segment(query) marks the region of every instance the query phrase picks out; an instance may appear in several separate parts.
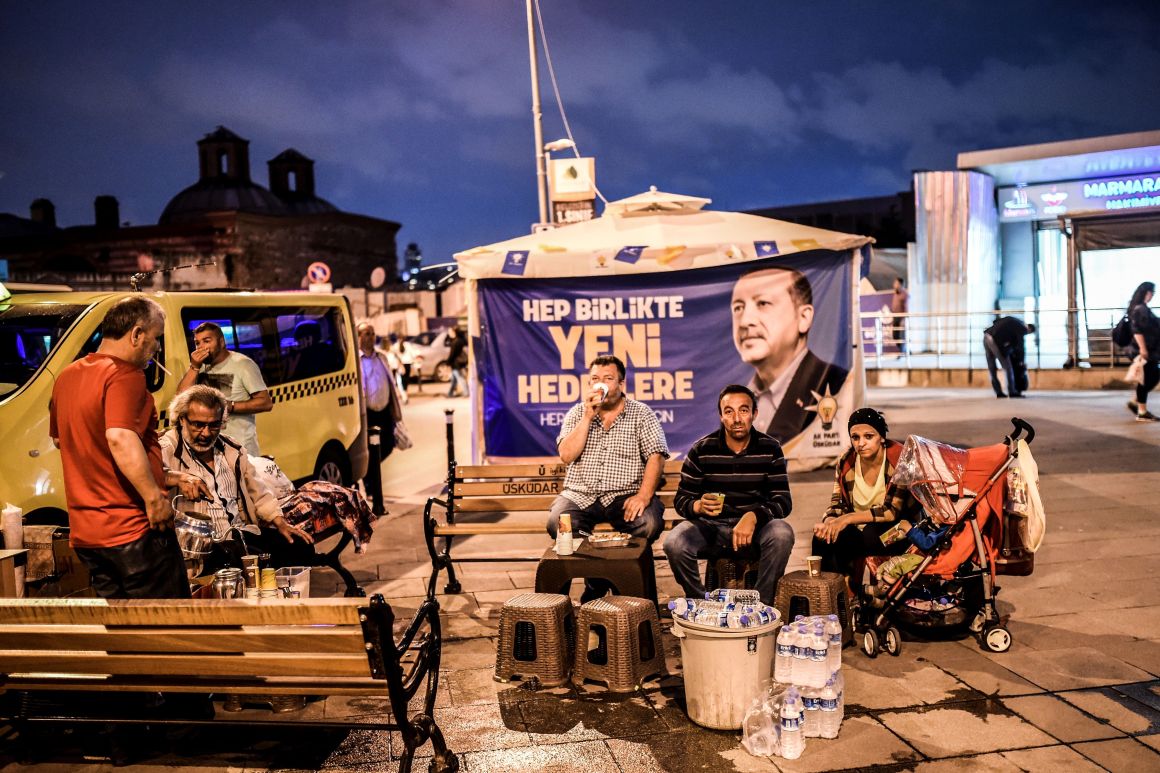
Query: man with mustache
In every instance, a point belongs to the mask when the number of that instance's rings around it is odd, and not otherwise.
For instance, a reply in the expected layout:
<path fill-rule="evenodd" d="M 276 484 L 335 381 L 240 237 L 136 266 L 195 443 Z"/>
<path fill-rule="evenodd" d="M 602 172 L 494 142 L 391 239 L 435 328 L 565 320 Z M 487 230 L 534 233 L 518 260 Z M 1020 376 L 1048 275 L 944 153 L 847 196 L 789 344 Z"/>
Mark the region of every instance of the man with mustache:
<path fill-rule="evenodd" d="M 780 266 L 772 266 L 751 271 L 741 276 L 734 286 L 731 305 L 735 346 L 743 360 L 753 366 L 755 373 L 748 386 L 757 397 L 756 428 L 784 444 L 807 428 L 817 414 L 805 410 L 816 402 L 813 394 L 838 394 L 848 372 L 839 366 L 825 362 L 807 348 L 807 338 L 814 319 L 813 291 L 807 277 L 796 269 Z"/>
<path fill-rule="evenodd" d="M 743 385 L 731 384 L 722 389 L 718 403 L 721 426 L 692 445 L 682 468 L 681 481 L 673 506 L 684 519 L 666 538 L 663 547 L 675 578 L 688 598 L 704 598 L 706 591 L 698 572 L 698 559 L 725 556 L 757 558 L 759 565 L 756 587 L 764 604 L 772 605 L 794 543 L 794 531 L 787 521 L 792 505 L 785 459 L 779 441 L 753 428 L 758 403 L 753 393 Z"/>

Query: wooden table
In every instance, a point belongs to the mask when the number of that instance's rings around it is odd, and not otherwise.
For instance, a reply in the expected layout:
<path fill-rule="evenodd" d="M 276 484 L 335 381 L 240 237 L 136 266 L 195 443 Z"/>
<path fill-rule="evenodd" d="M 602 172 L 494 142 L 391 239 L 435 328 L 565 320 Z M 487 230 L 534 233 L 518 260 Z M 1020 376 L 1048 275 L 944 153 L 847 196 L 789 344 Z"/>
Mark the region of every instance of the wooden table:
<path fill-rule="evenodd" d="M 572 555 L 558 556 L 552 548 L 547 549 L 541 558 L 537 567 L 535 589 L 539 593 L 567 593 L 572 580 L 579 578 L 594 578 L 606 580 L 613 585 L 617 594 L 645 598 L 657 603 L 657 594 L 652 549 L 643 538 L 632 538 L 625 547 L 605 548 L 594 548 L 586 539 Z"/>
<path fill-rule="evenodd" d="M 16 568 L 26 566 L 28 549 L 5 549 L 0 551 L 0 597 L 7 598 L 17 598 Z"/>

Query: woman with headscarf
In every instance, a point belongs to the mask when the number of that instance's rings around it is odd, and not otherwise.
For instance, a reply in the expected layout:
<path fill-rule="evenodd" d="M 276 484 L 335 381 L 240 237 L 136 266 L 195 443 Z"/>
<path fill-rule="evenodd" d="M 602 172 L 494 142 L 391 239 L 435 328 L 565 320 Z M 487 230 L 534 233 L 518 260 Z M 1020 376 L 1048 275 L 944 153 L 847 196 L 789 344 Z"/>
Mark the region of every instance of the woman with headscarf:
<path fill-rule="evenodd" d="M 849 577 L 857 560 L 868 556 L 895 555 L 903 552 L 910 544 L 905 540 L 899 540 L 887 546 L 882 544 L 881 535 L 893 526 L 910 506 L 911 500 L 906 490 L 892 484 L 891 480 L 903 446 L 887 438 L 888 428 L 884 415 L 872 408 L 860 408 L 851 414 L 848 424 L 851 445 L 839 462 L 830 506 L 819 523 L 815 524 L 812 553 L 822 557 L 822 570 L 841 573 Z"/>
<path fill-rule="evenodd" d="M 1136 400 L 1128 403 L 1129 409 L 1136 413 L 1136 419 L 1140 422 L 1160 421 L 1160 418 L 1147 410 L 1147 395 L 1160 381 L 1160 321 L 1149 307 L 1155 291 L 1155 285 L 1151 282 L 1143 282 L 1135 290 L 1128 306 L 1127 313 L 1133 338 L 1132 343 L 1126 348 L 1135 356 L 1143 357 L 1143 382 L 1136 385 Z"/>

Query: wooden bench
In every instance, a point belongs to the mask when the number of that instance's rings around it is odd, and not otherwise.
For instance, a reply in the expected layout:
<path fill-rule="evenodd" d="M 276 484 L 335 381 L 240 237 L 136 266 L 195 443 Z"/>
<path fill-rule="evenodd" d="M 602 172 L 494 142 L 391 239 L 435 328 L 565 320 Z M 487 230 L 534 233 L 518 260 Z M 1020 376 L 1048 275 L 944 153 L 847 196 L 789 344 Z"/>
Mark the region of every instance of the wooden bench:
<path fill-rule="evenodd" d="M 396 639 L 393 630 L 395 619 L 391 606 L 378 594 L 369 599 L 207 600 L 0 599 L 0 689 L 11 709 L 4 712 L 25 740 L 37 723 L 92 723 L 163 724 L 166 720 L 128 700 L 107 701 L 108 693 L 184 693 L 252 696 L 337 695 L 389 699 L 389 713 L 373 718 L 293 718 L 292 714 L 271 714 L 268 721 L 314 727 L 389 729 L 400 731 L 404 747 L 399 770 L 409 772 L 416 749 L 431 739 L 434 753 L 431 771 L 449 773 L 458 769 L 458 759 L 447 748 L 433 715 L 442 650 L 437 600 L 428 597 Z M 217 723 L 255 725 L 267 720 L 247 716 L 243 720 L 220 711 L 216 716 L 171 718 L 167 721 L 185 726 Z M 409 703 L 421 689 L 426 691 L 416 713 L 409 717 Z M 85 700 L 97 692 L 105 693 L 101 701 Z"/>
<path fill-rule="evenodd" d="M 433 595 L 439 572 L 445 569 L 448 573 L 448 581 L 444 588 L 446 593 L 459 593 L 463 589 L 455 574 L 453 562 L 495 562 L 539 560 L 540 555 L 509 557 L 480 556 L 452 557 L 451 551 L 455 537 L 532 534 L 543 534 L 547 540 L 547 514 L 557 495 L 562 491 L 566 466 L 560 462 L 537 464 L 500 464 L 476 466 L 460 465 L 453 462 L 449 465 L 446 497 L 429 497 L 424 510 L 424 533 L 433 568 L 428 590 Z M 664 480 L 657 494 L 665 508 L 665 530 L 671 529 L 680 518 L 673 509 L 673 501 L 680 479 L 682 460 L 667 460 L 664 467 Z M 609 524 L 598 524 L 597 531 L 611 531 Z M 436 517 L 436 511 L 445 513 L 442 521 Z"/>

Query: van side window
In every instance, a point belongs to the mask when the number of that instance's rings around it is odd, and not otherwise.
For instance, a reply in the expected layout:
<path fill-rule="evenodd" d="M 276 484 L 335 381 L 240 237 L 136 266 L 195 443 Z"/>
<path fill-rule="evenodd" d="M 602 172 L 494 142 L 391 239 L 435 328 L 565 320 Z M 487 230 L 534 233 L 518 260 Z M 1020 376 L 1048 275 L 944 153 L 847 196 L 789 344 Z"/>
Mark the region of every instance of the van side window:
<path fill-rule="evenodd" d="M 316 309 L 304 308 L 293 314 L 280 314 L 277 319 L 279 345 L 286 368 L 286 380 L 291 381 L 306 379 L 339 371 L 343 368 L 346 358 L 346 344 L 339 326 L 339 315 L 336 309 Z"/>
<path fill-rule="evenodd" d="M 182 310 L 182 322 L 186 337 L 186 351 L 193 350 L 193 330 L 203 322 L 214 322 L 222 329 L 227 349 L 246 355 L 257 364 L 268 387 L 338 371 L 344 367 L 349 344 L 343 335 L 340 310 L 333 308 L 284 306 L 260 308 L 250 307 L 216 307 L 188 307 Z"/>

